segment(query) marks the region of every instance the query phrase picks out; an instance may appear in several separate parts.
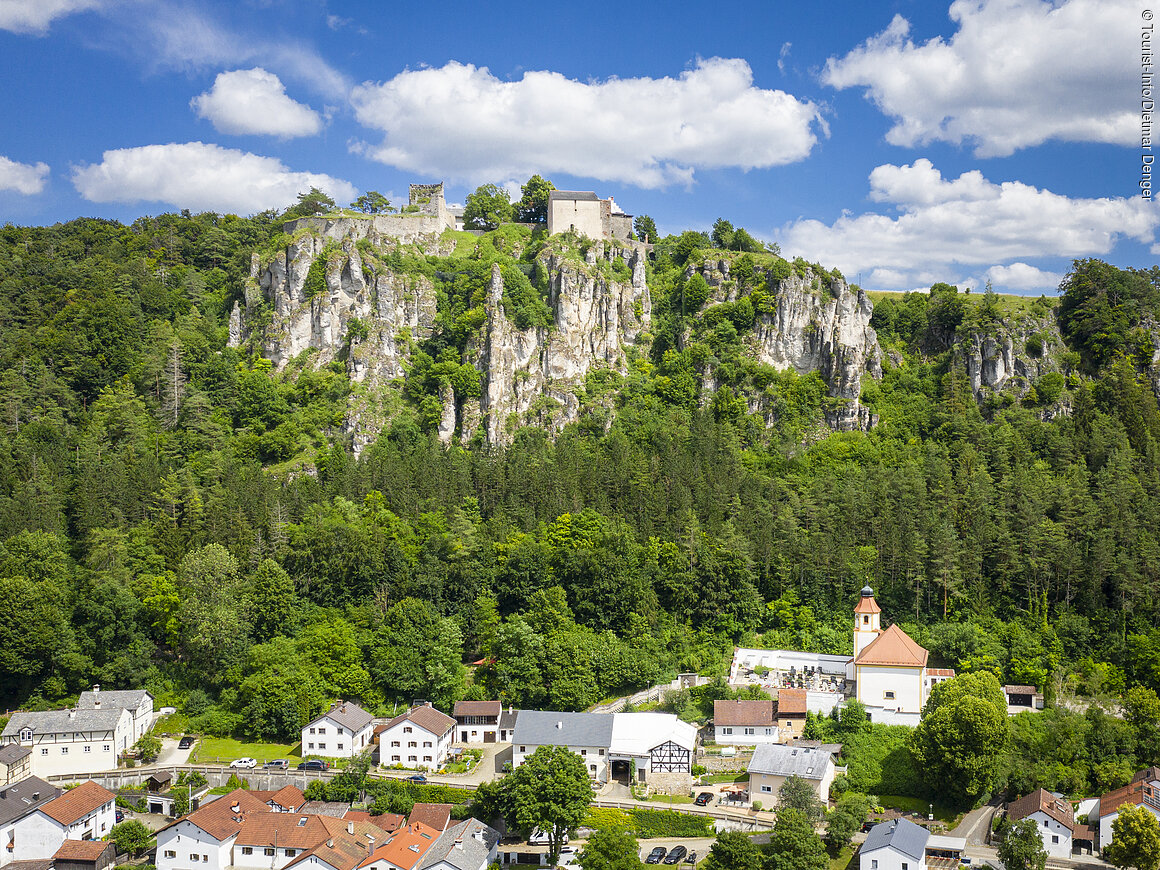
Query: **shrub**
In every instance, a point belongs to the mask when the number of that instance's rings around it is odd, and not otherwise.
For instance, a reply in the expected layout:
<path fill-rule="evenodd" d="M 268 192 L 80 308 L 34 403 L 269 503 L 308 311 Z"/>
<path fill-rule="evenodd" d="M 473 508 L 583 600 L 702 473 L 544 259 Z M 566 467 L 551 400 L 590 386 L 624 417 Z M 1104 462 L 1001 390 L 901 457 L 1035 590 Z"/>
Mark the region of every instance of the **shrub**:
<path fill-rule="evenodd" d="M 635 808 L 630 811 L 634 828 L 637 836 L 643 838 L 666 837 L 712 837 L 714 832 L 712 819 L 706 817 L 689 815 L 669 810 L 657 810 L 642 808 Z"/>

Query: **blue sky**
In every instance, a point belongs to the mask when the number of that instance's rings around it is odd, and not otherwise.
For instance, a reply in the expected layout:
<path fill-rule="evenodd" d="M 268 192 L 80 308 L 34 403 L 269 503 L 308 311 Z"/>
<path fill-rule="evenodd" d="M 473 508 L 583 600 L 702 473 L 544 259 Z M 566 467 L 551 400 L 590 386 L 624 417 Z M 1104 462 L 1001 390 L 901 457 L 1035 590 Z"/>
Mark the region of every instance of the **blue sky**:
<path fill-rule="evenodd" d="M 411 181 L 446 180 L 449 201 L 460 201 L 481 182 L 517 186 L 537 171 L 561 187 L 613 195 L 626 212 L 652 215 L 662 232 L 709 228 L 719 216 L 792 254 L 838 268 L 869 289 L 914 289 L 939 281 L 1024 293 L 1052 293 L 1074 257 L 1098 256 L 1122 266 L 1149 267 L 1159 260 L 1157 207 L 1142 195 L 1141 46 L 1149 4 L 1119 0 L 989 0 L 798 3 L 751 2 L 579 3 L 341 2 L 337 0 L 0 0 L 0 56 L 5 57 L 0 103 L 0 220 L 39 225 L 88 215 L 121 219 L 185 208 L 247 214 L 292 203 L 296 192 L 317 184 L 345 203 L 363 190 L 379 190 L 399 203 Z"/>

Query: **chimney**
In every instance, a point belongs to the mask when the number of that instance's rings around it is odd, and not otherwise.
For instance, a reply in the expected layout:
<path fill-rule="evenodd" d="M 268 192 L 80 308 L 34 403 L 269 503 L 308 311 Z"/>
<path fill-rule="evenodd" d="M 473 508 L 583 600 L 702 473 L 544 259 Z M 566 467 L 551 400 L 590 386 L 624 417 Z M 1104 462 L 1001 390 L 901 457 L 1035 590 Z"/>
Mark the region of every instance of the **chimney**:
<path fill-rule="evenodd" d="M 558 730 L 562 730 L 563 726 L 562 720 L 558 720 L 556 724 L 557 731 Z"/>
<path fill-rule="evenodd" d="M 328 839 L 327 842 L 327 846 L 328 848 L 332 848 L 334 847 L 334 843 L 333 839 Z"/>
<path fill-rule="evenodd" d="M 68 717 L 70 720 L 75 719 L 76 714 L 76 710 L 71 708 L 68 712 Z"/>
<path fill-rule="evenodd" d="M 354 835 L 354 825 L 353 821 L 348 821 L 347 826 L 347 831 L 348 835 Z"/>

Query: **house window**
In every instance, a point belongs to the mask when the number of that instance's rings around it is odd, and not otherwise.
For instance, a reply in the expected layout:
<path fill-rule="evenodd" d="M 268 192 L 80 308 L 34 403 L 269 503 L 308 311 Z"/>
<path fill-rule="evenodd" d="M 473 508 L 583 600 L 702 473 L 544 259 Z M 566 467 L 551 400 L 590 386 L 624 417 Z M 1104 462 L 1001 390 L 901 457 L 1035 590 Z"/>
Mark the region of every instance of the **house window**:
<path fill-rule="evenodd" d="M 111 751 L 111 745 L 106 743 L 103 747 L 103 751 L 107 751 L 105 752 Z"/>
<path fill-rule="evenodd" d="M 594 775 L 597 769 L 595 764 L 591 764 L 593 765 L 590 765 L 590 770 Z"/>
<path fill-rule="evenodd" d="M 723 734 L 730 735 L 734 732 L 733 731 L 732 727 L 723 727 L 722 730 Z"/>
<path fill-rule="evenodd" d="M 422 758 L 426 762 L 432 762 L 433 760 L 432 756 L 427 755 Z"/>
<path fill-rule="evenodd" d="M 1058 844 L 1059 842 L 1059 838 L 1057 835 L 1053 835 L 1052 838 L 1052 843 L 1054 844 Z"/>
<path fill-rule="evenodd" d="M 752 735 L 755 733 L 754 728 L 750 727 L 746 727 L 743 732 L 747 735 Z"/>
<path fill-rule="evenodd" d="M 297 849 L 285 849 L 285 857 L 294 857 L 297 853 Z"/>
<path fill-rule="evenodd" d="M 91 746 L 86 744 L 83 748 L 83 753 L 87 753 L 91 752 Z"/>
<path fill-rule="evenodd" d="M 48 748 L 42 748 L 41 751 L 42 756 L 46 756 L 50 753 L 49 752 Z"/>
<path fill-rule="evenodd" d="M 400 741 L 396 740 L 392 741 L 391 742 L 391 747 L 400 747 L 401 745 Z"/>
<path fill-rule="evenodd" d="M 325 743 L 319 743 L 318 745 L 318 749 L 320 750 L 324 750 L 327 748 Z"/>
<path fill-rule="evenodd" d="M 20 736 L 20 741 L 28 741 L 32 740 L 33 734 L 33 729 L 29 728 L 21 729 Z"/>
<path fill-rule="evenodd" d="M 408 747 L 411 748 L 416 748 L 417 746 L 417 742 L 415 741 L 409 741 L 408 743 Z"/>
<path fill-rule="evenodd" d="M 68 754 L 68 749 L 70 748 L 66 746 L 62 746 L 61 749 L 61 754 L 63 755 Z"/>
<path fill-rule="evenodd" d="M 886 691 L 884 694 L 886 699 L 890 700 L 895 698 L 895 691 Z"/>
<path fill-rule="evenodd" d="M 761 792 L 766 793 L 772 793 L 772 786 L 766 785 L 761 785 Z"/>
<path fill-rule="evenodd" d="M 392 755 L 390 759 L 394 762 L 400 762 L 401 760 L 401 756 L 399 755 Z"/>
<path fill-rule="evenodd" d="M 585 749 L 581 749 L 580 754 L 582 756 L 586 756 L 587 752 L 587 750 Z"/>
<path fill-rule="evenodd" d="M 317 730 L 318 735 L 319 734 L 325 734 L 326 730 L 324 726 L 319 726 Z"/>
<path fill-rule="evenodd" d="M 871 864 L 871 870 L 878 870 L 878 863 L 877 859 L 872 859 Z"/>
<path fill-rule="evenodd" d="M 309 734 L 315 734 L 316 732 L 315 728 L 314 727 L 310 727 L 309 730 Z"/>
<path fill-rule="evenodd" d="M 520 752 L 522 753 L 526 753 L 526 746 L 520 746 Z"/>
<path fill-rule="evenodd" d="M 264 854 L 267 856 L 275 856 L 275 849 L 271 847 L 266 847 L 264 850 Z"/>
<path fill-rule="evenodd" d="M 204 854 L 202 856 L 202 861 L 208 863 L 208 855 Z"/>
<path fill-rule="evenodd" d="M 600 750 L 599 748 L 599 754 L 600 756 L 604 756 L 605 755 L 605 751 L 602 747 Z"/>
<path fill-rule="evenodd" d="M 433 746 L 433 743 L 430 741 L 424 741 L 423 745 L 425 749 L 426 748 L 429 748 Z"/>
<path fill-rule="evenodd" d="M 908 870 L 908 863 L 906 862 L 902 862 L 901 866 L 901 870 Z"/>
<path fill-rule="evenodd" d="M 252 847 L 248 846 L 243 846 L 241 851 L 243 855 L 252 855 L 253 851 Z"/>
<path fill-rule="evenodd" d="M 403 730 L 403 733 L 408 733 L 406 734 L 412 733 L 413 729 L 409 726 L 405 726 Z"/>
<path fill-rule="evenodd" d="M 200 862 L 200 856 L 196 854 L 192 854 L 191 857 L 191 862 L 196 863 Z"/>
<path fill-rule="evenodd" d="M 343 750 L 344 748 L 344 744 L 342 743 L 337 744 L 337 750 Z"/>
<path fill-rule="evenodd" d="M 176 858 L 176 851 L 172 850 L 165 850 L 163 855 L 167 858 Z"/>
<path fill-rule="evenodd" d="M 869 619 L 868 615 L 863 615 L 862 620 L 863 618 L 863 624 L 865 625 L 869 623 Z M 876 868 L 877 863 L 876 860 L 874 863 Z"/>
<path fill-rule="evenodd" d="M 313 742 L 309 742 L 308 747 L 309 749 L 313 749 L 315 748 L 315 744 Z"/>
<path fill-rule="evenodd" d="M 1044 828 L 1048 828 L 1049 826 L 1049 822 L 1046 820 L 1044 820 L 1043 823 Z"/>
<path fill-rule="evenodd" d="M 408 761 L 413 762 L 418 761 L 417 756 L 413 755 L 409 755 L 411 756 L 408 756 Z"/>

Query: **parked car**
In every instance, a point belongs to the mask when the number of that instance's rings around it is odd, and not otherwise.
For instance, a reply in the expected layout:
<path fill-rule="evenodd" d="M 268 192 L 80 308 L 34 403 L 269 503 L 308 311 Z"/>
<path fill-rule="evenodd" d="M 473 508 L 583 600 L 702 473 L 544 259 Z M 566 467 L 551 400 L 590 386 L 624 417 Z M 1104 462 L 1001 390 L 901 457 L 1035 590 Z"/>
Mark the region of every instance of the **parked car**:
<path fill-rule="evenodd" d="M 407 782 L 418 784 L 426 784 L 428 781 L 426 776 L 422 774 L 414 774 L 405 778 Z"/>
<path fill-rule="evenodd" d="M 529 845 L 549 845 L 549 833 L 538 828 L 533 830 L 528 840 Z M 563 834 L 562 845 L 569 842 L 567 834 Z"/>
<path fill-rule="evenodd" d="M 254 768 L 258 765 L 256 759 L 249 757 L 245 757 L 236 759 L 230 763 L 229 768 Z"/>
<path fill-rule="evenodd" d="M 193 746 L 197 738 L 192 735 L 183 735 L 179 742 L 179 749 L 187 749 Z"/>
<path fill-rule="evenodd" d="M 115 822 L 119 824 L 124 821 L 125 816 L 123 811 L 119 807 L 115 811 Z"/>
<path fill-rule="evenodd" d="M 668 865 L 676 865 L 684 858 L 687 853 L 686 847 L 682 845 L 678 845 L 670 850 L 664 859 L 664 863 Z"/>
<path fill-rule="evenodd" d="M 297 770 L 316 771 L 324 771 L 328 769 L 328 765 L 327 762 L 317 759 L 309 759 L 302 762 L 297 765 Z"/>
<path fill-rule="evenodd" d="M 265 762 L 263 765 L 263 769 L 285 770 L 288 769 L 288 761 L 284 759 L 277 759 Z"/>
<path fill-rule="evenodd" d="M 685 862 L 691 864 L 696 865 L 697 861 L 697 853 L 695 850 L 689 852 L 685 858 Z"/>
<path fill-rule="evenodd" d="M 645 863 L 653 865 L 661 863 L 665 856 L 667 851 L 664 847 L 658 846 L 653 849 L 645 859 Z"/>
<path fill-rule="evenodd" d="M 708 792 L 703 792 L 698 794 L 694 802 L 696 806 L 705 806 L 711 804 L 715 794 Z"/>

